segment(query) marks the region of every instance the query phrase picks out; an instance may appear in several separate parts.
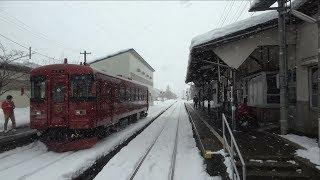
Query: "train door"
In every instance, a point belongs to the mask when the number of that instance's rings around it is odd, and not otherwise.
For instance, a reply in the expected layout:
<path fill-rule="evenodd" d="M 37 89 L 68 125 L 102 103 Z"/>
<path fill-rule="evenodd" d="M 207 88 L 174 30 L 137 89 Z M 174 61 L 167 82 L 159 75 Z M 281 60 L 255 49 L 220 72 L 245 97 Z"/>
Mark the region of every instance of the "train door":
<path fill-rule="evenodd" d="M 68 85 L 69 81 L 68 79 L 68 75 L 62 74 L 58 74 L 60 75 L 53 76 L 51 77 L 50 82 L 50 87 L 49 89 L 51 90 L 50 95 L 49 105 L 50 109 L 50 117 L 51 123 L 50 121 L 51 126 L 60 127 L 67 127 L 68 125 L 68 108 L 69 110 L 68 103 Z"/>

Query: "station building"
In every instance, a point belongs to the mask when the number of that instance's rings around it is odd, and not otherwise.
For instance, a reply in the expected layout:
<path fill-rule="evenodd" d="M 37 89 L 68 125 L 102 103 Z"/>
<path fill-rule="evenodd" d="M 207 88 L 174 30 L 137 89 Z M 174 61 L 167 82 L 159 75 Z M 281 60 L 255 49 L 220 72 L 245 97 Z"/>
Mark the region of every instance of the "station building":
<path fill-rule="evenodd" d="M 228 84 L 228 78 L 230 81 L 230 69 L 235 70 L 235 97 L 237 103 L 242 103 L 245 98 L 256 114 L 260 123 L 263 124 L 273 123 L 279 125 L 280 107 L 279 73 L 278 18 L 278 11 L 269 11 L 211 31 L 200 35 L 194 38 L 191 43 L 186 79 L 186 83 L 192 82 L 195 87 L 192 94 L 198 95 L 203 107 L 205 102 L 209 105 L 208 109 L 221 107 L 225 99 L 230 99 L 230 90 Z M 314 136 L 318 134 L 317 105 L 317 83 L 317 62 L 318 32 L 316 24 L 308 23 L 298 19 L 293 16 L 288 16 L 286 23 L 287 55 L 287 61 L 288 67 L 287 78 L 289 109 L 288 120 L 289 130 L 306 134 L 307 135 Z M 291 3 L 291 8 L 299 11 L 317 19 L 317 0 L 296 0 Z M 222 64 L 219 67 L 213 63 Z"/>
<path fill-rule="evenodd" d="M 107 73 L 114 76 L 120 76 L 137 81 L 147 86 L 149 90 L 149 101 L 151 105 L 155 98 L 155 91 L 153 85 L 153 73 L 156 71 L 132 48 L 130 49 L 126 49 L 97 59 L 89 63 L 91 67 L 96 69 Z"/>

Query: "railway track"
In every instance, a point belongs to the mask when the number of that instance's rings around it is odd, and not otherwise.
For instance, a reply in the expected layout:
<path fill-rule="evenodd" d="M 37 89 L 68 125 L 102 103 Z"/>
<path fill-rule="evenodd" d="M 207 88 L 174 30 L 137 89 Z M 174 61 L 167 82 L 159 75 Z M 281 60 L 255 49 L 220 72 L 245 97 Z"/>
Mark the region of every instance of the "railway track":
<path fill-rule="evenodd" d="M 134 169 L 130 176 L 129 180 L 133 180 L 140 169 L 142 165 L 145 161 L 146 159 L 149 155 L 151 151 L 152 150 L 153 150 L 160 136 L 163 135 L 163 131 L 168 124 L 169 124 L 169 120 L 167 120 L 167 122 L 162 126 L 161 130 L 154 139 L 152 143 L 147 149 L 143 155 L 140 159 L 136 164 Z M 171 156 L 171 161 L 168 176 L 168 180 L 173 180 L 174 178 L 174 173 L 176 158 L 177 150 L 179 126 L 180 118 L 181 107 L 180 105 L 179 112 L 179 117 L 177 123 L 174 141 L 174 145 L 173 150 Z M 171 113 L 171 117 L 176 108 L 176 106 L 175 108 Z"/>
<path fill-rule="evenodd" d="M 91 179 L 95 178 L 105 165 L 109 163 L 109 162 L 122 148 L 123 147 L 128 145 L 131 140 L 135 138 L 147 128 L 152 124 L 154 124 L 153 122 L 158 118 L 161 116 L 158 116 L 158 117 L 154 119 L 138 132 L 135 135 L 132 139 L 124 144 L 123 144 L 113 152 L 104 157 L 99 159 L 95 165 L 91 167 L 85 172 L 79 176 L 74 179 Z M 127 179 L 134 179 L 143 163 L 155 144 L 156 144 L 157 140 L 161 135 L 166 125 L 167 122 L 161 126 L 161 128 L 154 139 L 153 140 L 151 144 L 144 153 L 143 157 L 139 158 L 139 160 L 135 165 L 135 167 L 129 176 L 131 177 Z M 170 115 L 176 110 L 177 106 L 176 102 L 170 110 L 168 107 L 167 111 L 162 113 L 170 113 Z M 130 154 L 130 156 L 135 156 L 135 154 Z"/>
<path fill-rule="evenodd" d="M 77 160 L 79 155 L 84 155 L 91 156 L 85 152 L 95 151 L 91 149 L 80 151 L 61 153 L 61 154 L 53 152 L 47 151 L 45 145 L 39 141 L 36 141 L 26 146 L 16 148 L 16 149 L 4 152 L 0 154 L 0 179 L 10 177 L 10 179 L 33 179 L 36 177 L 42 177 L 49 172 L 52 173 L 51 169 L 52 170 L 56 170 L 57 175 L 58 174 L 62 164 L 71 163 L 75 160 Z M 139 122 L 133 124 L 128 127 L 132 133 L 131 135 L 122 137 L 120 137 L 125 139 L 119 142 L 121 143 L 116 144 L 117 142 L 111 140 L 116 137 L 116 134 L 125 134 L 121 131 L 128 131 L 127 129 L 123 129 L 120 131 L 110 135 L 112 137 L 107 137 L 101 141 L 101 146 L 97 146 L 101 152 L 105 148 L 106 154 L 102 156 L 95 161 L 79 169 L 74 169 L 76 175 L 66 174 L 66 178 L 79 179 L 92 179 L 98 173 L 99 165 L 103 164 L 102 162 L 106 160 L 114 155 L 124 147 L 147 127 L 155 120 L 170 108 L 174 103 L 154 115 L 151 119 L 147 120 L 143 120 Z M 104 143 L 105 139 L 111 142 Z M 112 151 L 107 148 L 111 148 L 114 147 Z M 91 159 L 96 159 L 93 155 Z M 105 145 L 110 145 L 106 147 Z M 146 121 L 146 123 L 142 122 Z"/>

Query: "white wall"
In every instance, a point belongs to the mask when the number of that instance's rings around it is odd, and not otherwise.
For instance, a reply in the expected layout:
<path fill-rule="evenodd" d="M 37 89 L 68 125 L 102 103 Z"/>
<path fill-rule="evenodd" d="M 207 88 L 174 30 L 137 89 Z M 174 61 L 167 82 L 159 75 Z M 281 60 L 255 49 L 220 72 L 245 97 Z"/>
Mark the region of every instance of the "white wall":
<path fill-rule="evenodd" d="M 121 75 L 126 77 L 130 77 L 129 68 L 129 52 L 127 52 L 109 58 L 105 60 L 103 60 L 90 64 L 91 67 L 95 69 L 106 72 L 108 74 L 115 75 L 113 76 Z"/>
<path fill-rule="evenodd" d="M 129 60 L 130 66 L 128 67 L 130 67 L 129 71 L 139 77 L 144 79 L 146 81 L 141 83 L 143 83 L 147 82 L 148 85 L 152 87 L 153 87 L 153 72 L 145 65 L 138 59 L 137 58 L 137 57 L 130 53 L 129 56 L 130 62 Z M 140 72 L 138 72 L 138 69 L 140 69 Z M 134 79 L 138 81 L 140 80 L 138 79 Z M 133 77 L 132 77 L 133 79 L 135 78 Z M 149 77 L 146 76 L 148 75 Z M 144 75 L 143 73 L 144 71 Z"/>

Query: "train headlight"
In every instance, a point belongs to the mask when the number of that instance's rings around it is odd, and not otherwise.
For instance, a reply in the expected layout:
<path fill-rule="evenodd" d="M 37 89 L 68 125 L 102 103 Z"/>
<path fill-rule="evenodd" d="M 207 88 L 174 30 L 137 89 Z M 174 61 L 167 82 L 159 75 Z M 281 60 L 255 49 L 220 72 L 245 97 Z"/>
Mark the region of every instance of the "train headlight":
<path fill-rule="evenodd" d="M 86 115 L 86 110 L 75 110 L 75 114 L 78 115 Z"/>
<path fill-rule="evenodd" d="M 37 110 L 33 112 L 33 115 L 40 116 L 42 114 L 41 111 L 37 111 Z"/>

